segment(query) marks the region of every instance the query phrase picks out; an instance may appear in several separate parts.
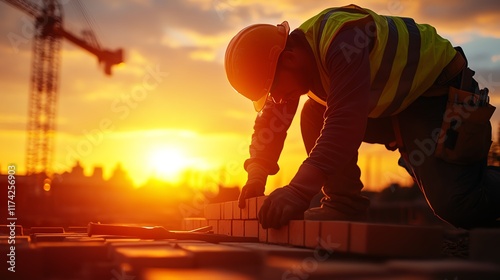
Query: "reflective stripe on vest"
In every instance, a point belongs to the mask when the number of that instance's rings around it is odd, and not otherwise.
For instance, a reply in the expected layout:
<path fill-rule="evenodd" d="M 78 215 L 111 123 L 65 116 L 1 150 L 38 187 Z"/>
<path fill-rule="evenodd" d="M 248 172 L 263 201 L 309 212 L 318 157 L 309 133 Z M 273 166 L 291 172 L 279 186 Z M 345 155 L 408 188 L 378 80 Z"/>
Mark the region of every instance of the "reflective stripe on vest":
<path fill-rule="evenodd" d="M 381 16 L 367 9 L 363 9 L 353 4 L 345 7 L 328 9 L 307 21 L 300 26 L 312 48 L 319 69 L 324 90 L 329 92 L 330 82 L 326 66 L 326 54 L 337 33 L 346 23 L 356 21 L 371 16 L 376 27 L 376 38 L 370 53 L 371 89 L 369 98 L 375 101 L 376 105 L 370 113 L 368 117 L 381 117 L 393 115 L 403 110 L 429 88 L 430 88 L 445 66 L 449 63 L 456 53 L 449 41 L 439 36 L 433 27 L 425 24 L 416 24 L 413 19 L 399 17 Z M 326 106 L 325 100 L 324 100 L 310 92 L 308 96 Z M 369 28 L 369 25 L 362 28 Z"/>

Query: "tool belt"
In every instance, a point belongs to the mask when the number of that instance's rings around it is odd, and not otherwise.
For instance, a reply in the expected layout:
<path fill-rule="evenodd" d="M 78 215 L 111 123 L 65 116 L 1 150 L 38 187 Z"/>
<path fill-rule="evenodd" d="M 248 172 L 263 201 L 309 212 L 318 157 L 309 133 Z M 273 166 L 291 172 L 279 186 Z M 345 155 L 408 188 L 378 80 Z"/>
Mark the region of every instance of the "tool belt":
<path fill-rule="evenodd" d="M 465 91 L 450 86 L 449 90 L 447 104 L 443 117 L 443 123 L 436 140 L 436 144 L 435 156 L 445 161 L 457 164 L 468 164 L 480 161 L 486 159 L 491 145 L 491 128 L 490 119 L 496 108 L 489 103 L 487 88 L 478 91 L 478 93 Z"/>
<path fill-rule="evenodd" d="M 474 71 L 467 67 L 467 60 L 461 48 L 457 47 L 457 54 L 445 68 L 436 81 L 435 85 L 427 92 L 422 96 L 441 96 L 447 94 L 448 96 L 446 108 L 443 115 L 443 122 L 436 139 L 436 147 L 434 156 L 448 162 L 456 164 L 471 164 L 486 159 L 491 145 L 491 125 L 489 120 L 496 108 L 489 103 L 488 88 L 479 89 L 477 82 L 473 79 Z M 408 157 L 405 152 L 398 121 L 397 116 L 393 116 L 393 123 L 398 147 L 403 151 L 403 156 L 408 162 Z"/>

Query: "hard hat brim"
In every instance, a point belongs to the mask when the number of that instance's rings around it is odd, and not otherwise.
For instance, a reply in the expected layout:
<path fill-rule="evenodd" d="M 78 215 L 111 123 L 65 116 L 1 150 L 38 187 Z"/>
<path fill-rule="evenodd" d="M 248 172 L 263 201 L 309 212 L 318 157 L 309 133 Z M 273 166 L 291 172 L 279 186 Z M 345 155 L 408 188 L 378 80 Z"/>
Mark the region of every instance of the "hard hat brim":
<path fill-rule="evenodd" d="M 268 96 L 268 94 L 266 94 L 258 100 L 257 101 L 253 101 L 254 108 L 256 112 L 261 112 L 264 107 L 266 103 Z"/>
<path fill-rule="evenodd" d="M 273 63 L 272 67 L 274 70 L 271 77 L 270 78 L 270 84 L 269 84 L 267 89 L 267 93 L 258 100 L 257 101 L 253 101 L 254 108 L 256 112 L 261 112 L 264 107 L 268 98 L 269 94 L 270 87 L 274 78 L 275 73 L 277 64 L 278 62 L 279 54 L 276 56 L 276 60 Z M 281 53 L 285 47 L 288 37 L 290 30 L 290 29 L 289 25 L 287 21 L 283 21 L 282 23 L 277 25 L 277 26 L 281 33 L 285 34 L 285 38 L 282 46 L 280 46 L 279 51 L 280 54 Z"/>

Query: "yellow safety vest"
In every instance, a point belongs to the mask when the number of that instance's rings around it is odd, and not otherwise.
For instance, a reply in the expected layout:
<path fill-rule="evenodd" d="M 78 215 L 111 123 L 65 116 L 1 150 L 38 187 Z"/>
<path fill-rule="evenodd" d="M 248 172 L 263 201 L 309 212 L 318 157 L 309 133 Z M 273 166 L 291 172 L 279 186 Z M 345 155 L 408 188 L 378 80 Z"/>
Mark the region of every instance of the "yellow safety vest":
<path fill-rule="evenodd" d="M 431 87 L 443 69 L 452 59 L 457 54 L 450 42 L 437 34 L 435 28 L 426 24 L 416 24 L 413 19 L 407 18 L 379 15 L 368 9 L 361 8 L 355 5 L 349 5 L 344 7 L 327 9 L 302 24 L 299 29 L 303 31 L 313 51 L 319 70 L 324 91 L 328 92 L 330 87 L 326 64 L 326 54 L 337 33 L 346 23 L 364 19 L 371 15 L 375 26 L 366 25 L 366 32 L 372 32 L 376 35 L 374 44 L 369 56 L 370 62 L 371 82 L 370 99 L 378 100 L 374 108 L 368 116 L 372 118 L 394 115 L 400 112 Z M 308 96 L 326 106 L 326 102 L 310 91 Z M 364 47 L 360 46 L 346 46 L 346 51 L 356 51 L 356 47 Z"/>

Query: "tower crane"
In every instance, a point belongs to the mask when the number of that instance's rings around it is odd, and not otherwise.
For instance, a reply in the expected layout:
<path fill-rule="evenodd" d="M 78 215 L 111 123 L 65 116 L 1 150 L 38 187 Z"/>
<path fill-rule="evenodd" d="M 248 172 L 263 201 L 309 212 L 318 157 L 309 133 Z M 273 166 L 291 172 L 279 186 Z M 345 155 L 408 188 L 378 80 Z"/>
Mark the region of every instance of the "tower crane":
<path fill-rule="evenodd" d="M 111 67 L 123 62 L 123 50 L 119 49 L 112 51 L 102 48 L 92 30 L 86 30 L 83 37 L 77 36 L 66 30 L 63 25 L 63 11 L 59 0 L 43 0 L 41 5 L 25 0 L 1 0 L 31 16 L 34 20 L 34 27 L 32 67 L 31 71 L 29 101 L 27 134 L 26 167 L 27 175 L 42 174 L 47 177 L 51 171 L 51 160 L 54 142 L 56 111 L 59 83 L 59 74 L 61 43 L 63 38 L 69 41 L 96 56 L 106 75 L 111 75 Z"/>

